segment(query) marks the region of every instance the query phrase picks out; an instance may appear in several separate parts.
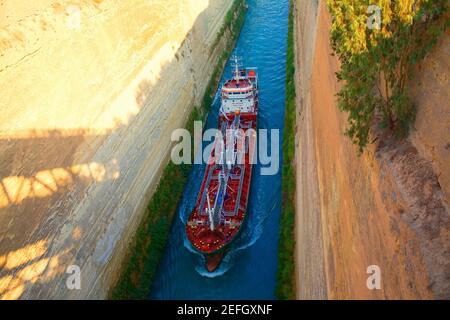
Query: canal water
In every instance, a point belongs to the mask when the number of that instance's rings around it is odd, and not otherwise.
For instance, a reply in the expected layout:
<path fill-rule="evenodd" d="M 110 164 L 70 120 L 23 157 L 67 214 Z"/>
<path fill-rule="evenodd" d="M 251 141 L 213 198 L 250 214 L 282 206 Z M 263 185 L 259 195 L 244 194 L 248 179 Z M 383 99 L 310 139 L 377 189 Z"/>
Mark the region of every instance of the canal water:
<path fill-rule="evenodd" d="M 212 275 L 207 273 L 204 267 L 204 258 L 193 250 L 186 238 L 184 230 L 186 220 L 194 206 L 205 167 L 201 165 L 194 165 L 179 206 L 165 253 L 157 272 L 150 294 L 150 299 L 275 299 L 275 293 L 281 200 L 281 143 L 284 120 L 285 74 L 289 0 L 246 0 L 249 6 L 245 22 L 235 48 L 235 53 L 242 58 L 242 66 L 259 67 L 260 101 L 258 120 L 258 129 L 280 129 L 277 153 L 280 169 L 276 175 L 261 175 L 261 164 L 254 165 L 250 192 L 248 218 L 239 236 L 232 244 L 219 269 Z M 217 94 L 214 104 L 208 117 L 206 128 L 216 127 L 220 101 Z M 222 81 L 231 77 L 231 67 L 228 61 Z"/>

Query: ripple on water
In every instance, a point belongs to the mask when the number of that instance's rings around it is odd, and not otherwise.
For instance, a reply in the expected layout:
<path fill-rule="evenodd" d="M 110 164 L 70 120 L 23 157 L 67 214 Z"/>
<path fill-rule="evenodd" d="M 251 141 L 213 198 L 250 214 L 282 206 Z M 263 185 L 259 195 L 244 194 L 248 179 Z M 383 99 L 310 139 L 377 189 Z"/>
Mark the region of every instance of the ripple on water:
<path fill-rule="evenodd" d="M 239 236 L 232 244 L 229 251 L 225 256 L 218 270 L 210 275 L 204 268 L 204 258 L 192 248 L 184 233 L 184 225 L 193 207 L 199 190 L 204 168 L 204 165 L 194 165 L 178 209 L 179 219 L 175 219 L 165 253 L 156 275 L 152 288 L 150 298 L 155 299 L 272 299 L 274 295 L 277 261 L 278 237 L 281 196 L 281 172 L 273 176 L 261 176 L 259 164 L 254 166 L 250 193 L 248 218 Z M 235 49 L 236 54 L 241 56 L 245 66 L 255 66 L 259 68 L 260 82 L 260 106 L 258 118 L 258 127 L 264 129 L 280 129 L 280 140 L 284 121 L 285 71 L 288 11 L 288 0 L 247 0 L 249 7 L 245 23 Z M 216 127 L 219 105 L 219 100 L 217 95 L 207 122 L 207 128 Z M 232 67 L 227 63 L 223 80 L 230 77 Z M 281 154 L 281 141 L 277 152 Z"/>

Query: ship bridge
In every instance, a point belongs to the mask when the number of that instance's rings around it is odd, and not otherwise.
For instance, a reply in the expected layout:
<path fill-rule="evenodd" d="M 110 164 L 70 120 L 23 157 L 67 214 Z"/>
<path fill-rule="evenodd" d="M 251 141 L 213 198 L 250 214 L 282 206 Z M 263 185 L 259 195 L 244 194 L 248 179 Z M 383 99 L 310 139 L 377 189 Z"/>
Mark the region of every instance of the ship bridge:
<path fill-rule="evenodd" d="M 254 92 L 254 87 L 250 80 L 246 79 L 234 79 L 226 82 L 222 88 L 222 111 L 225 113 L 234 113 L 238 110 L 241 112 L 254 112 L 255 97 Z"/>
<path fill-rule="evenodd" d="M 222 87 L 222 97 L 221 112 L 227 114 L 234 113 L 237 111 L 244 113 L 251 113 L 255 112 L 255 108 L 257 92 L 257 73 L 256 68 L 251 68 L 239 69 L 238 64 L 238 58 L 234 56 L 234 63 L 233 78 L 225 82 L 225 83 Z"/>

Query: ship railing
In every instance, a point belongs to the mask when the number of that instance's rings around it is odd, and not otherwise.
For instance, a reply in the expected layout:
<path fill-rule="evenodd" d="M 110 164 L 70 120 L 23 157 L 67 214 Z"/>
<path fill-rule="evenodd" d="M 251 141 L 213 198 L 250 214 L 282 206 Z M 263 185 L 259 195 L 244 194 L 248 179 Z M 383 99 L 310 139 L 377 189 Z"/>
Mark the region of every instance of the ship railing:
<path fill-rule="evenodd" d="M 242 189 L 245 172 L 245 166 L 243 165 L 237 165 L 241 168 L 241 172 L 239 178 L 240 179 L 238 189 L 238 193 L 236 199 L 239 201 L 242 194 Z M 224 216 L 233 216 L 237 215 L 238 211 L 240 207 L 239 203 L 238 204 L 237 202 L 235 207 L 234 212 L 225 211 L 221 211 Z"/>
<path fill-rule="evenodd" d="M 188 226 L 201 226 L 205 225 L 205 221 L 198 219 L 196 219 L 188 222 Z"/>
<path fill-rule="evenodd" d="M 206 195 L 205 188 L 207 188 L 209 186 L 212 179 L 212 174 L 217 167 L 216 165 L 214 166 L 209 167 L 208 175 L 206 180 L 201 190 L 203 191 L 202 197 L 199 208 L 202 215 L 207 215 L 208 213 L 203 209 L 205 209 Z"/>
<path fill-rule="evenodd" d="M 241 225 L 241 222 L 239 221 L 225 220 L 224 223 L 226 226 L 229 226 L 233 228 L 237 227 Z"/>
<path fill-rule="evenodd" d="M 236 215 L 236 211 L 223 211 L 224 216 L 228 217 L 233 216 L 235 216 Z M 226 220 L 225 221 L 226 223 Z"/>
<path fill-rule="evenodd" d="M 230 178 L 233 180 L 241 179 L 240 178 L 241 174 L 230 174 Z"/>

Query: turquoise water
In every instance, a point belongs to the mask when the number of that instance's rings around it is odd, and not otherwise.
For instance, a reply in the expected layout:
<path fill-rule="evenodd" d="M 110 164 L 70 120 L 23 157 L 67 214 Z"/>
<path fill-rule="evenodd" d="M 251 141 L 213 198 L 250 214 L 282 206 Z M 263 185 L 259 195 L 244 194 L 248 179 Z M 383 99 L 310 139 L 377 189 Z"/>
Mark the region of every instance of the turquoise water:
<path fill-rule="evenodd" d="M 259 163 L 254 166 L 250 193 L 248 218 L 238 238 L 232 244 L 219 269 L 212 275 L 205 271 L 203 257 L 195 252 L 187 241 L 184 231 L 184 224 L 194 206 L 204 170 L 204 165 L 194 165 L 179 206 L 165 253 L 157 272 L 150 294 L 150 299 L 273 299 L 276 282 L 278 239 L 281 197 L 281 140 L 284 121 L 285 75 L 288 12 L 289 8 L 288 0 L 247 0 L 249 8 L 241 34 L 236 44 L 235 53 L 242 58 L 243 66 L 259 68 L 260 102 L 258 121 L 258 128 L 280 130 L 280 138 L 278 151 L 280 168 L 278 174 L 271 176 L 261 176 Z M 207 128 L 216 127 L 219 102 L 217 97 L 207 120 Z M 231 77 L 231 68 L 228 62 L 222 81 Z"/>

